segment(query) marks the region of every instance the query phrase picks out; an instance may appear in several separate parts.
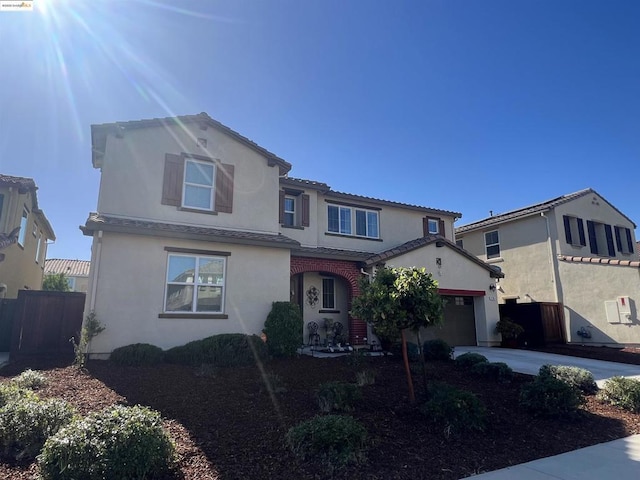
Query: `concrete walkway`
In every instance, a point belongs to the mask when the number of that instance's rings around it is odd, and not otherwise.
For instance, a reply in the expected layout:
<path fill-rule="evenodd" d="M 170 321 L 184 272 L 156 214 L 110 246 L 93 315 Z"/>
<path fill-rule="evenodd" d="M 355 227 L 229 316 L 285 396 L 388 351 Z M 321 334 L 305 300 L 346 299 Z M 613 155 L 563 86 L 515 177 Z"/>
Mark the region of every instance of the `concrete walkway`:
<path fill-rule="evenodd" d="M 607 479 L 624 480 L 635 480 L 640 478 L 640 434 L 588 447 L 563 454 L 540 459 L 495 471 L 469 477 L 475 480 L 603 480 Z M 602 388 L 606 380 L 614 376 L 622 376 L 640 379 L 640 366 L 631 365 L 523 350 L 481 347 L 456 347 L 454 357 L 470 351 L 484 355 L 489 361 L 507 363 L 515 372 L 536 375 L 541 365 L 548 364 L 574 366 L 587 369 L 593 374 L 599 387 Z"/>
<path fill-rule="evenodd" d="M 514 349 L 482 347 L 455 347 L 454 357 L 467 352 L 474 352 L 482 354 L 491 362 L 505 362 L 516 372 L 533 375 L 537 374 L 541 366 L 545 364 L 574 366 L 586 369 L 592 373 L 599 388 L 602 388 L 606 380 L 614 376 L 621 376 L 640 379 L 640 366 L 560 355 L 534 351 Z M 638 477 L 640 478 L 640 471 Z"/>

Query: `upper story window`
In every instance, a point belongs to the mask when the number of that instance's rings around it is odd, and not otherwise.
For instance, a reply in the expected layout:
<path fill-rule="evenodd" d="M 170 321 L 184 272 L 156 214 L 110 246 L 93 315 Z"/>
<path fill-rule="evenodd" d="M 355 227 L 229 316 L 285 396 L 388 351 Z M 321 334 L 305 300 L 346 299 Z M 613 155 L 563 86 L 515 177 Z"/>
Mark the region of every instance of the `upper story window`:
<path fill-rule="evenodd" d="M 614 228 L 615 231 L 616 245 L 619 252 L 625 254 L 629 254 L 634 253 L 634 244 L 631 232 L 629 228 L 618 226 Z"/>
<path fill-rule="evenodd" d="M 42 246 L 43 237 L 42 232 L 39 231 L 36 240 L 36 245 L 35 262 L 38 263 L 40 262 L 41 244 Z"/>
<path fill-rule="evenodd" d="M 423 236 L 434 235 L 438 235 L 445 236 L 445 225 L 444 220 L 439 218 L 429 217 L 423 217 Z"/>
<path fill-rule="evenodd" d="M 289 226 L 294 226 L 296 223 L 296 218 L 295 197 L 285 196 L 284 203 L 284 225 Z"/>
<path fill-rule="evenodd" d="M 305 227 L 310 225 L 310 204 L 309 195 L 305 194 L 300 190 L 287 189 L 285 190 L 280 190 L 280 204 L 279 223 L 286 227 Z"/>
<path fill-rule="evenodd" d="M 575 246 L 586 246 L 586 241 L 584 229 L 583 219 L 577 217 L 564 215 L 563 218 L 565 234 L 565 237 L 567 244 Z"/>
<path fill-rule="evenodd" d="M 587 227 L 591 252 L 596 255 L 615 257 L 615 252 L 612 229 L 610 225 L 601 223 L 587 220 Z"/>
<path fill-rule="evenodd" d="M 456 239 L 456 243 L 455 241 L 456 246 L 461 247 L 459 248 L 464 248 L 463 243 L 463 239 Z"/>
<path fill-rule="evenodd" d="M 500 257 L 500 249 L 498 229 L 493 231 L 487 232 L 485 234 L 485 242 L 487 259 L 496 258 Z"/>
<path fill-rule="evenodd" d="M 165 312 L 223 313 L 224 308 L 225 273 L 226 257 L 183 255 L 170 254 L 168 258 L 167 276 L 165 300 Z"/>
<path fill-rule="evenodd" d="M 379 212 L 355 207 L 332 205 L 328 205 L 328 223 L 327 228 L 328 232 L 348 235 L 352 235 L 369 238 L 379 238 Z"/>
<path fill-rule="evenodd" d="M 431 234 L 436 234 L 440 233 L 439 231 L 439 227 L 438 222 L 436 219 L 428 219 L 428 233 Z"/>
<path fill-rule="evenodd" d="M 18 244 L 24 247 L 27 227 L 28 221 L 28 215 L 29 215 L 28 211 L 25 206 L 23 210 L 22 216 L 20 224 L 20 230 L 18 238 Z"/>
<path fill-rule="evenodd" d="M 214 190 L 215 164 L 188 159 L 185 162 L 184 184 L 182 205 L 186 207 L 205 210 L 214 210 Z"/>

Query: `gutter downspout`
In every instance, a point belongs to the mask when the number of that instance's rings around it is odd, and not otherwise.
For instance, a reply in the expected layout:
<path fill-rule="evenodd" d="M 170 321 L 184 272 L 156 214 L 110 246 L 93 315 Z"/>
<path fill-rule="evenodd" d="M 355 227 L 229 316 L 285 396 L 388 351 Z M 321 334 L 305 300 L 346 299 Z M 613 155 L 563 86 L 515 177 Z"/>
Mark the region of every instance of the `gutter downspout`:
<path fill-rule="evenodd" d="M 545 214 L 545 212 L 540 212 L 541 217 L 545 219 L 547 236 L 547 242 L 549 257 L 549 262 L 551 270 L 551 281 L 553 285 L 554 301 L 557 303 L 561 303 L 561 297 L 560 288 L 558 282 L 558 276 L 556 264 L 555 260 L 554 248 L 550 230 L 549 219 Z"/>

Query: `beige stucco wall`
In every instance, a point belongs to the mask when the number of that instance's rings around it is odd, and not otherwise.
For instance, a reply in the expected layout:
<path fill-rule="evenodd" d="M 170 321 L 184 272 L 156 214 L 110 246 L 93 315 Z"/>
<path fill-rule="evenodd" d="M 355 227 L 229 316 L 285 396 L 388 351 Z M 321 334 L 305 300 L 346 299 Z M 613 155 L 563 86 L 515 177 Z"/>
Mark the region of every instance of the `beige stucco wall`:
<path fill-rule="evenodd" d="M 566 255 L 583 256 L 594 256 L 590 249 L 586 221 L 589 220 L 610 225 L 628 228 L 631 230 L 633 245 L 635 245 L 635 226 L 619 212 L 614 208 L 610 204 L 597 194 L 593 193 L 576 199 L 555 208 L 556 220 L 556 228 L 559 233 L 558 238 L 558 246 L 559 252 Z M 587 246 L 578 246 L 567 244 L 564 230 L 563 215 L 578 217 L 584 220 L 584 228 Z M 616 254 L 615 258 L 626 260 L 633 260 L 637 259 L 637 254 L 635 251 L 629 254 L 619 253 L 616 246 Z M 614 244 L 615 242 L 615 232 L 614 234 Z"/>
<path fill-rule="evenodd" d="M 496 281 L 490 277 L 489 271 L 478 265 L 449 247 L 438 248 L 434 243 L 391 259 L 385 265 L 389 267 L 425 267 L 428 272 L 432 273 L 433 278 L 437 280 L 439 288 L 447 289 L 483 291 L 486 295 L 474 297 L 474 305 L 476 324 L 476 334 L 478 345 L 486 346 L 499 344 L 500 338 L 495 333 L 495 325 L 499 319 L 499 313 L 496 295 L 490 288 Z M 437 265 L 437 258 L 441 258 L 441 266 Z"/>
<path fill-rule="evenodd" d="M 95 234 L 89 288 L 85 312 L 90 311 L 92 304 L 93 278 L 97 266 L 97 294 L 94 307 L 98 320 L 106 326 L 106 330 L 95 338 L 91 346 L 91 354 L 102 354 L 110 352 L 116 347 L 139 342 L 150 343 L 165 349 L 216 334 L 227 333 L 260 334 L 273 301 L 289 301 L 289 250 L 268 248 L 119 234 L 104 232 L 100 248 Z M 227 259 L 225 309 L 228 319 L 178 319 L 158 318 L 158 314 L 163 311 L 167 260 L 168 253 L 163 249 L 168 246 L 173 247 L 222 251 L 232 253 Z"/>
<path fill-rule="evenodd" d="M 565 313 L 565 321 L 568 339 L 572 342 L 588 344 L 640 344 L 640 319 L 638 313 L 640 298 L 640 269 L 632 267 L 568 262 L 560 261 L 559 267 L 564 295 Z M 632 301 L 633 323 L 629 325 L 617 323 L 608 323 L 605 308 L 604 301 L 613 301 L 620 296 L 629 296 Z M 575 333 L 582 327 L 588 329 L 592 335 L 592 339 L 584 339 Z"/>
<path fill-rule="evenodd" d="M 184 130 L 176 126 L 169 127 L 170 132 L 161 127 L 134 129 L 125 132 L 123 139 L 108 135 L 102 171 L 98 210 L 101 213 L 173 223 L 188 224 L 274 233 L 278 233 L 278 166 L 269 167 L 265 158 L 250 148 L 212 128 L 203 131 L 196 125 L 187 125 Z M 181 211 L 174 206 L 161 205 L 165 153 L 178 154 L 182 152 L 207 156 L 218 159 L 223 163 L 235 165 L 233 214 L 222 213 L 214 215 Z M 197 146 L 197 138 L 207 138 L 207 149 Z"/>
<path fill-rule="evenodd" d="M 418 211 L 389 206 L 382 206 L 370 204 L 365 201 L 353 201 L 348 203 L 364 208 L 370 208 L 379 212 L 379 239 L 365 239 L 360 237 L 331 234 L 327 233 L 328 219 L 327 201 L 337 201 L 314 190 L 306 190 L 305 193 L 309 195 L 310 205 L 310 226 L 303 229 L 281 227 L 281 233 L 300 242 L 303 246 L 316 247 L 326 247 L 367 252 L 378 253 L 423 236 L 423 218 L 430 215 Z M 452 217 L 441 217 L 445 224 L 445 235 L 449 240 L 454 238 Z"/>
<path fill-rule="evenodd" d="M 72 276 L 75 280 L 75 285 L 73 291 L 86 293 L 88 290 L 88 285 L 89 281 L 88 277 L 84 276 Z"/>
<path fill-rule="evenodd" d="M 0 262 L 0 283 L 7 284 L 6 298 L 17 298 L 18 290 L 26 288 L 37 290 L 41 289 L 44 269 L 44 259 L 46 255 L 46 238 L 43 238 L 37 262 L 36 255 L 38 239 L 33 233 L 34 221 L 38 223 L 36 217 L 32 211 L 31 193 L 19 194 L 15 188 L 11 191 L 7 188 L 0 187 L 0 193 L 4 194 L 4 199 L 2 217 L 0 224 L 3 233 L 7 233 L 20 225 L 24 205 L 29 211 L 28 219 L 24 239 L 24 247 L 16 243 L 2 250 L 5 255 L 4 261 Z M 42 229 L 38 228 L 39 233 L 43 234 Z"/>
<path fill-rule="evenodd" d="M 332 276 L 323 276 L 315 272 L 308 272 L 303 274 L 303 319 L 304 323 L 303 340 L 305 344 L 308 343 L 309 335 L 307 324 L 313 321 L 317 323 L 319 327 L 318 332 L 322 341 L 326 341 L 326 331 L 324 328 L 324 318 L 330 318 L 337 322 L 341 322 L 344 328 L 342 334 L 347 340 L 349 327 L 348 320 L 348 297 L 349 287 L 343 278 Z M 335 309 L 340 313 L 332 313 L 322 312 L 322 278 L 333 278 L 335 281 Z M 319 296 L 317 304 L 312 305 L 308 302 L 306 292 L 313 286 L 318 290 Z"/>

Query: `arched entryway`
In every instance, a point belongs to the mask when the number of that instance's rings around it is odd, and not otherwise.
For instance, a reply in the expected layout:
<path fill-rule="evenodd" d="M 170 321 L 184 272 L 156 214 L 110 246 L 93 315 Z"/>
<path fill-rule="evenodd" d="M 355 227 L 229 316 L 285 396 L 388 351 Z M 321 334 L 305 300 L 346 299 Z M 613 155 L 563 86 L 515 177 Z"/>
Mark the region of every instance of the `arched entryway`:
<path fill-rule="evenodd" d="M 347 324 L 349 344 L 357 345 L 366 343 L 367 327 L 366 323 L 358 319 L 351 318 L 350 312 L 352 299 L 359 294 L 358 280 L 361 275 L 358 263 L 349 261 L 304 257 L 292 257 L 290 270 L 292 290 L 291 294 L 292 300 L 297 302 L 302 306 L 303 316 L 305 323 L 304 342 L 308 343 L 307 322 L 312 321 L 319 323 L 325 318 L 330 318 L 336 321 L 344 320 Z"/>

